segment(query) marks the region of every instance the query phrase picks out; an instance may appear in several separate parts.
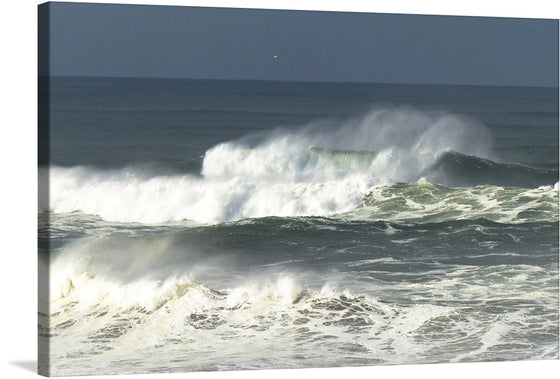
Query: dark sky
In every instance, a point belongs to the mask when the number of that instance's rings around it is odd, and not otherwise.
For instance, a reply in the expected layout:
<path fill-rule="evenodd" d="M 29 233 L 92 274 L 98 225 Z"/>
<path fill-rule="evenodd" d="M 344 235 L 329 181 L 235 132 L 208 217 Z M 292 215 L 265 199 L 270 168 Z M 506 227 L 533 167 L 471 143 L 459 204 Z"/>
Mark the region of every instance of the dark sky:
<path fill-rule="evenodd" d="M 51 74 L 96 76 L 279 80 L 302 81 L 371 82 L 489 85 L 558 86 L 558 20 L 405 15 L 264 10 L 101 4 L 51 3 Z"/>

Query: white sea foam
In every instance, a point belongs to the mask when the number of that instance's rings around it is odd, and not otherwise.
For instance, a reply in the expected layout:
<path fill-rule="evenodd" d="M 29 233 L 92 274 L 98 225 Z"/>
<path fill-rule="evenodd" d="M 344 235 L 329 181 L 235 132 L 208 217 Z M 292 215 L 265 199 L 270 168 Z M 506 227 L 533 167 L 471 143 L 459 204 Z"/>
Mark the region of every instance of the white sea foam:
<path fill-rule="evenodd" d="M 48 203 L 42 195 L 39 207 L 59 213 L 78 211 L 99 216 L 107 221 L 153 223 L 187 220 L 210 224 L 256 217 L 275 216 L 327 216 L 352 211 L 362 204 L 365 196 L 379 200 L 386 185 L 398 182 L 414 182 L 447 151 L 486 156 L 488 141 L 484 127 L 468 120 L 445 114 L 429 114 L 408 109 L 376 110 L 362 118 L 352 120 L 338 126 L 313 123 L 295 132 L 276 131 L 256 142 L 254 137 L 220 144 L 208 150 L 205 155 L 200 176 L 188 174 L 167 174 L 147 173 L 138 168 L 104 170 L 91 167 L 51 167 L 48 172 L 50 187 Z M 468 196 L 466 189 L 461 196 L 447 198 L 428 204 L 405 198 L 406 206 L 398 218 L 410 218 L 404 213 L 432 213 L 447 209 L 466 214 L 477 210 L 467 201 L 453 201 Z M 473 198 L 481 204 L 481 213 L 496 212 L 505 220 L 515 218 L 507 213 L 522 212 L 518 207 L 503 209 L 499 199 L 484 192 L 499 190 L 475 190 Z M 528 210 L 538 204 L 537 199 L 526 204 Z M 537 195 L 552 188 L 544 187 L 534 191 Z M 519 195 L 532 197 L 532 192 L 526 191 Z M 557 184 L 554 188 L 557 197 Z"/>
<path fill-rule="evenodd" d="M 507 281 L 508 267 L 493 272 L 489 267 L 490 282 L 475 267 L 458 271 L 447 279 L 407 284 L 414 302 L 407 304 L 381 301 L 370 295 L 360 295 L 328 283 L 321 288 L 306 288 L 292 275 L 263 278 L 247 277 L 245 282 L 232 288 L 212 289 L 187 277 L 171 277 L 161 281 L 143 277 L 125 281 L 92 271 L 80 272 L 77 265 L 64 273 L 71 282 L 57 286 L 59 296 L 51 300 L 49 332 L 54 372 L 61 376 L 77 364 L 88 373 L 102 373 L 117 369 L 133 372 L 142 371 L 145 358 L 151 367 L 159 363 L 171 371 L 209 369 L 218 361 L 233 364 L 238 368 L 254 368 L 251 362 L 266 362 L 267 367 L 286 367 L 295 352 L 304 355 L 309 365 L 325 365 L 325 353 L 343 361 L 350 351 L 354 357 L 373 362 L 387 364 L 485 360 L 499 355 L 502 347 L 510 356 L 523 357 L 527 350 L 523 345 L 512 350 L 508 345 L 500 346 L 502 340 L 534 329 L 535 325 L 553 326 L 558 302 L 542 303 L 547 309 L 541 314 L 529 316 L 522 310 L 509 311 L 505 307 L 497 316 L 485 303 L 490 300 L 497 304 L 525 295 L 527 285 L 516 281 L 513 288 Z M 91 354 L 96 354 L 95 363 L 86 364 Z M 532 356 L 539 357 L 548 353 L 535 351 Z M 469 283 L 468 294 L 464 293 L 464 283 Z M 524 273 L 530 280 L 533 275 L 530 270 Z M 490 293 L 497 295 L 490 298 L 481 295 Z"/>
<path fill-rule="evenodd" d="M 364 204 L 366 208 L 355 214 L 347 216 L 351 218 L 364 218 L 378 220 L 418 221 L 439 222 L 449 220 L 459 220 L 484 218 L 493 221 L 505 223 L 517 223 L 529 221 L 558 221 L 558 192 L 553 186 L 543 186 L 533 189 L 514 187 L 505 187 L 486 185 L 464 188 L 447 188 L 431 184 L 422 179 L 416 183 L 394 186 L 380 186 L 373 188 L 364 199 Z"/>
<path fill-rule="evenodd" d="M 311 124 L 294 133 L 276 131 L 256 142 L 247 139 L 219 144 L 206 152 L 200 176 L 189 174 L 159 174 L 131 168 L 104 170 L 91 167 L 51 167 L 48 172 L 50 187 L 49 197 L 40 196 L 40 207 L 59 213 L 78 211 L 99 216 L 107 221 L 153 223 L 187 220 L 212 224 L 256 217 L 327 216 L 353 211 L 364 205 L 370 210 L 365 213 L 356 212 L 353 216 L 390 220 L 430 219 L 434 220 L 484 218 L 500 222 L 521 222 L 525 220 L 558 219 L 558 184 L 531 189 L 498 187 L 490 185 L 457 189 L 443 189 L 432 185 L 420 177 L 447 152 L 453 151 L 484 156 L 487 149 L 484 129 L 479 125 L 446 114 L 432 115 L 406 109 L 373 111 L 364 118 L 350 121 L 340 126 Z M 413 182 L 407 187 L 391 187 L 396 182 Z M 41 177 L 45 179 L 46 171 L 40 171 Z M 460 159 L 477 159 L 463 155 Z"/>

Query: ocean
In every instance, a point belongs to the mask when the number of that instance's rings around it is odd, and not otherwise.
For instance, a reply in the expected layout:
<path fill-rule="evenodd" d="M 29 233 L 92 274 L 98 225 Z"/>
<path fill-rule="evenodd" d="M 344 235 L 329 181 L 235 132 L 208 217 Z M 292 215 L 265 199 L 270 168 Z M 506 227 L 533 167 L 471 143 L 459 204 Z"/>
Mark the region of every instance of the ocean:
<path fill-rule="evenodd" d="M 542 88 L 154 79 L 52 77 L 48 89 L 48 129 L 40 131 L 40 149 L 39 238 L 39 271 L 49 282 L 39 281 L 39 370 L 52 375 L 110 374 L 518 360 L 559 359 L 559 294 L 558 88 Z"/>

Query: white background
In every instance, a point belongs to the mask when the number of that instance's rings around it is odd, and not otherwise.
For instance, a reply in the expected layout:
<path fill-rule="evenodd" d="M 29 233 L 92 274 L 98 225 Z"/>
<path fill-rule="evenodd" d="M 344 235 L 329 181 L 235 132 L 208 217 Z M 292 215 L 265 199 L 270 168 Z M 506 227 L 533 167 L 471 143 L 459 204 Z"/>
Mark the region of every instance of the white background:
<path fill-rule="evenodd" d="M 36 266 L 37 262 L 36 211 L 36 165 L 37 159 L 36 114 L 37 5 L 41 2 L 30 0 L 3 0 L 0 14 L 1 41 L 0 50 L 0 116 L 0 154 L 1 173 L 0 184 L 0 282 L 0 378 L 26 378 L 35 376 L 36 354 L 36 298 Z M 559 5 L 550 0 L 511 1 L 497 0 L 444 1 L 430 0 L 393 0 L 383 1 L 349 0 L 178 0 L 125 1 L 119 3 L 186 5 L 203 6 L 381 12 L 545 18 L 560 18 Z M 174 374 L 130 375 L 125 378 L 167 378 L 184 377 L 194 379 L 280 378 L 288 375 L 296 379 L 320 376 L 330 378 L 345 376 L 356 378 L 450 378 L 506 378 L 547 377 L 560 372 L 560 361 L 548 361 L 400 366 L 385 366 L 358 368 L 225 372 Z M 118 1 L 100 1 L 95 2 L 114 3 Z"/>

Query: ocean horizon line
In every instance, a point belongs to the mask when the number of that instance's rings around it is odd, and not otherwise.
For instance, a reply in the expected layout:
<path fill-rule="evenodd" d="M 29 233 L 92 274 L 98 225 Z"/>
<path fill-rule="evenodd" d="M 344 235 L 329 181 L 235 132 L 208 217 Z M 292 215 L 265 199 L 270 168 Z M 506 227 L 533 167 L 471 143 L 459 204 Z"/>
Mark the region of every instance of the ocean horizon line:
<path fill-rule="evenodd" d="M 494 84 L 475 84 L 453 83 L 419 83 L 397 82 L 369 82 L 347 81 L 333 81 L 311 80 L 284 80 L 262 79 L 254 79 L 242 78 L 238 79 L 224 78 L 199 78 L 177 77 L 151 76 L 120 76 L 98 75 L 38 75 L 38 79 L 50 78 L 65 79 L 95 79 L 150 80 L 187 81 L 214 82 L 248 82 L 271 83 L 296 84 L 306 84 L 347 85 L 362 85 L 367 86 L 371 85 L 392 86 L 450 87 L 493 88 L 513 88 L 559 90 L 559 84 L 555 86 L 538 86 L 516 85 Z"/>

